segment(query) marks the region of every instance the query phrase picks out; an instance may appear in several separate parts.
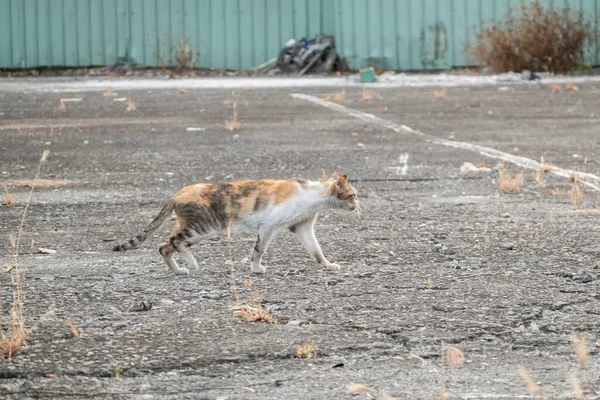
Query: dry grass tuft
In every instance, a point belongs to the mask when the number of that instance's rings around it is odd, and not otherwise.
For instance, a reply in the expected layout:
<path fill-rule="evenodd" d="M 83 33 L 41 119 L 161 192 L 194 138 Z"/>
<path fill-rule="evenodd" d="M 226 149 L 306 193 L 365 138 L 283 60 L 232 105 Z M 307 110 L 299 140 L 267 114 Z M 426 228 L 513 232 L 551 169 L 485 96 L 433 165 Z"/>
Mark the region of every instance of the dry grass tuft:
<path fill-rule="evenodd" d="M 533 173 L 533 177 L 536 182 L 542 186 L 545 182 L 545 178 L 546 180 L 545 174 L 555 168 L 554 167 L 554 166 L 548 163 L 544 162 L 543 157 L 540 164 L 540 167 L 534 172 Z"/>
<path fill-rule="evenodd" d="M 578 180 L 578 176 L 576 172 L 575 171 L 571 171 L 569 175 L 569 179 L 570 178 L 572 182 L 577 182 Z"/>
<path fill-rule="evenodd" d="M 568 379 L 571 386 L 571 389 L 574 399 L 579 400 L 584 400 L 585 396 L 576 373 L 574 372 L 573 372 L 569 374 Z"/>
<path fill-rule="evenodd" d="M 438 100 L 441 99 L 446 99 L 447 97 L 447 90 L 445 89 L 441 89 L 443 90 L 434 90 L 433 94 L 434 98 Z"/>
<path fill-rule="evenodd" d="M 583 367 L 587 366 L 588 362 L 588 338 L 586 334 L 580 334 L 582 335 L 575 336 L 572 341 L 572 346 L 577 358 L 578 363 Z"/>
<path fill-rule="evenodd" d="M 560 92 L 562 91 L 562 87 L 561 84 L 557 83 L 552 83 L 551 88 L 552 92 L 555 93 Z"/>
<path fill-rule="evenodd" d="M 325 96 L 322 99 L 325 101 L 330 101 L 328 102 L 332 101 L 333 97 L 329 95 Z"/>
<path fill-rule="evenodd" d="M 127 102 L 127 107 L 126 111 L 131 111 L 136 110 L 136 106 L 134 102 L 130 99 L 128 99 Z"/>
<path fill-rule="evenodd" d="M 490 168 L 490 170 L 493 166 L 490 164 L 486 162 L 480 162 L 475 165 L 478 168 Z"/>
<path fill-rule="evenodd" d="M 573 182 L 573 185 L 570 191 L 570 200 L 571 204 L 576 205 L 578 205 L 582 203 L 583 190 L 580 186 L 579 183 L 576 178 Z"/>
<path fill-rule="evenodd" d="M 19 354 L 23 346 L 25 345 L 28 333 L 25 326 L 23 311 L 23 299 L 22 284 L 19 272 L 18 271 L 14 274 L 15 280 L 15 288 L 13 291 L 13 304 L 10 313 L 10 318 L 7 331 L 0 329 L 0 355 L 8 359 L 12 358 Z"/>
<path fill-rule="evenodd" d="M 375 91 L 367 89 L 366 89 L 363 91 L 362 98 L 363 101 L 370 101 L 374 99 L 375 97 Z"/>
<path fill-rule="evenodd" d="M 565 84 L 565 91 L 572 91 L 577 90 L 577 87 L 576 87 L 574 82 L 570 81 Z"/>
<path fill-rule="evenodd" d="M 120 365 L 121 364 L 117 364 L 117 366 L 116 366 L 113 374 L 114 378 L 120 378 L 122 373 L 122 369 Z"/>
<path fill-rule="evenodd" d="M 365 385 L 359 384 L 353 384 L 348 387 L 348 393 L 351 394 L 370 393 L 374 392 L 374 390 Z"/>
<path fill-rule="evenodd" d="M 256 296 L 246 302 L 240 301 L 236 292 L 235 295 L 236 303 L 233 307 L 233 314 L 241 319 L 250 322 L 262 322 L 270 324 L 277 324 L 278 320 L 273 316 L 271 310 L 267 310 L 263 308 L 260 299 Z"/>
<path fill-rule="evenodd" d="M 539 185 L 543 185 L 545 182 L 545 175 L 542 169 L 540 168 L 537 169 L 537 170 L 532 173 L 534 179 Z"/>
<path fill-rule="evenodd" d="M 522 5 L 520 10 L 513 10 L 502 20 L 492 22 L 476 35 L 475 45 L 466 51 L 495 72 L 518 72 L 523 70 L 536 71 L 547 71 L 553 73 L 567 72 L 578 66 L 582 65 L 583 53 L 586 44 L 594 41 L 595 35 L 591 23 L 587 21 L 582 12 L 572 8 L 545 7 L 536 1 L 526 5 Z"/>
<path fill-rule="evenodd" d="M 49 150 L 45 150 L 41 157 L 35 177 L 32 184 L 30 194 L 25 205 L 17 236 L 11 235 L 11 247 L 15 250 L 14 259 L 14 264 L 10 267 L 9 272 L 15 270 L 11 276 L 15 287 L 13 290 L 13 304 L 10 313 L 10 320 L 7 332 L 0 328 L 0 355 L 10 359 L 18 354 L 23 346 L 25 345 L 28 333 L 25 328 L 25 324 L 23 312 L 23 295 L 21 278 L 19 272 L 18 265 L 19 245 L 27 212 L 32 199 L 34 188 L 40 174 L 42 165 L 45 163 L 49 154 Z"/>
<path fill-rule="evenodd" d="M 5 199 L 3 203 L 4 204 L 8 206 L 12 206 L 15 205 L 15 200 L 13 196 L 8 190 L 8 188 L 6 184 L 4 185 L 3 185 L 5 193 Z"/>
<path fill-rule="evenodd" d="M 80 337 L 81 333 L 76 326 L 74 322 L 75 321 L 70 321 L 68 325 L 69 325 L 70 328 L 73 335 L 73 336 L 78 337 Z"/>
<path fill-rule="evenodd" d="M 317 354 L 317 349 L 316 345 L 310 343 L 303 346 L 297 346 L 296 353 L 296 358 L 300 358 L 309 359 L 315 358 Z"/>
<path fill-rule="evenodd" d="M 446 352 L 446 358 L 448 362 L 449 365 L 454 368 L 458 368 L 463 366 L 464 364 L 464 355 L 462 351 L 457 347 L 452 345 L 447 347 Z"/>
<path fill-rule="evenodd" d="M 178 91 L 179 94 L 184 94 L 188 91 L 184 88 L 179 88 Z"/>
<path fill-rule="evenodd" d="M 334 95 L 332 101 L 337 103 L 341 103 L 345 101 L 345 90 L 341 90 L 343 91 Z"/>
<path fill-rule="evenodd" d="M 347 390 L 348 394 L 353 395 L 366 394 L 370 399 L 387 400 L 399 400 L 395 397 L 390 395 L 383 392 L 378 391 L 365 385 L 359 384 L 353 384 L 349 386 Z"/>
<path fill-rule="evenodd" d="M 66 104 L 61 101 L 60 105 L 59 106 L 59 111 L 64 112 L 66 112 L 67 109 Z"/>
<path fill-rule="evenodd" d="M 241 125 L 238 120 L 237 106 L 237 102 L 233 101 L 233 116 L 231 120 L 227 120 L 226 119 L 225 124 L 228 130 L 232 131 L 236 131 L 240 129 Z"/>
<path fill-rule="evenodd" d="M 181 71 L 182 70 L 194 65 L 195 63 L 195 59 L 194 54 L 188 40 L 181 38 L 178 41 L 177 46 L 175 50 L 175 59 L 177 63 L 177 70 Z"/>
<path fill-rule="evenodd" d="M 504 193 L 511 194 L 515 194 L 520 192 L 519 186 L 524 182 L 524 173 L 522 172 L 518 173 L 513 179 L 506 171 L 504 164 L 500 163 L 497 167 L 499 172 L 499 184 L 500 190 Z"/>
<path fill-rule="evenodd" d="M 530 394 L 534 396 L 540 396 L 545 399 L 548 399 L 544 394 L 543 390 L 541 388 L 528 373 L 525 369 L 519 367 L 518 372 L 520 376 L 525 387 Z"/>
<path fill-rule="evenodd" d="M 253 282 L 253 279 L 252 281 L 251 277 L 246 276 L 244 279 L 244 283 L 243 281 L 244 286 L 248 287 L 252 286 Z"/>
<path fill-rule="evenodd" d="M 46 187 L 61 186 L 66 185 L 71 183 L 71 181 L 65 180 L 61 180 L 39 179 L 35 180 L 29 179 L 23 180 L 12 180 L 6 181 L 6 185 L 14 186 L 31 187 L 35 184 L 36 187 Z"/>

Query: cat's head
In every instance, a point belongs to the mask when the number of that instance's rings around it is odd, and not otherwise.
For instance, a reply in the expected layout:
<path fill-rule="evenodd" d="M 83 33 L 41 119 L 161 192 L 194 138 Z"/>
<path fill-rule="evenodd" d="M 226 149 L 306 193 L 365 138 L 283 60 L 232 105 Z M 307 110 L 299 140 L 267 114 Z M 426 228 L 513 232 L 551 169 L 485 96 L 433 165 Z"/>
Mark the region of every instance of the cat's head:
<path fill-rule="evenodd" d="M 357 198 L 357 192 L 355 188 L 350 185 L 346 175 L 342 175 L 341 173 L 336 171 L 326 182 L 330 188 L 329 193 L 342 202 L 342 207 L 350 211 L 354 211 L 358 209 L 359 205 L 359 202 Z"/>

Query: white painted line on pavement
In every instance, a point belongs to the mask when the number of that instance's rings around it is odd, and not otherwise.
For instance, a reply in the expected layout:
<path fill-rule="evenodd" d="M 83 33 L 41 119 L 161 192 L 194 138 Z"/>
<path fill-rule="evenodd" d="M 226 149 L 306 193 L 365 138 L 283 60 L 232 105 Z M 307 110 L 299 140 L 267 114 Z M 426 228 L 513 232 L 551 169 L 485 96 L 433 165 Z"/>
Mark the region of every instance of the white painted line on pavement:
<path fill-rule="evenodd" d="M 414 130 L 407 126 L 397 124 L 368 113 L 346 107 L 337 103 L 329 102 L 313 96 L 301 93 L 295 93 L 290 96 L 296 99 L 308 101 L 342 113 L 392 130 L 398 133 L 410 134 L 421 137 L 431 143 L 475 152 L 481 155 L 511 163 L 529 169 L 536 170 L 540 168 L 541 164 L 534 160 L 524 157 L 510 154 L 487 147 L 468 143 L 448 140 L 439 138 Z M 552 174 L 570 179 L 571 173 L 576 173 L 581 183 L 594 189 L 600 192 L 600 187 L 591 182 L 600 182 L 600 177 L 591 173 L 579 172 L 565 169 L 554 166 L 554 168 L 548 172 Z"/>

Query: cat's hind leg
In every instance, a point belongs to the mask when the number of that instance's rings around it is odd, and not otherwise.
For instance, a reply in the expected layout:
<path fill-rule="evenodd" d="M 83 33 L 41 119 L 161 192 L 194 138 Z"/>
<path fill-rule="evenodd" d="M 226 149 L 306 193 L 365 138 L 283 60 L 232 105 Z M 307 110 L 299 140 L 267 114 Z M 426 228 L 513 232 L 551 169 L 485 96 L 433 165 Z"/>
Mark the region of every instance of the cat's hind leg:
<path fill-rule="evenodd" d="M 318 242 L 314 233 L 314 223 L 316 219 L 316 214 L 315 216 L 305 221 L 290 227 L 291 231 L 296 233 L 300 239 L 303 245 L 309 253 L 310 255 L 314 257 L 318 264 L 333 270 L 338 270 L 341 268 L 338 264 L 330 263 L 325 257 Z"/>
<path fill-rule="evenodd" d="M 181 230 L 170 238 L 170 242 L 175 250 L 179 253 L 186 266 L 194 270 L 199 269 L 198 263 L 190 251 L 190 247 L 205 237 L 207 235 L 203 235 L 190 228 L 181 229 Z"/>
<path fill-rule="evenodd" d="M 160 245 L 159 252 L 163 258 L 169 269 L 177 275 L 185 275 L 189 274 L 188 269 L 179 267 L 173 256 L 176 250 L 171 241 L 167 241 Z"/>

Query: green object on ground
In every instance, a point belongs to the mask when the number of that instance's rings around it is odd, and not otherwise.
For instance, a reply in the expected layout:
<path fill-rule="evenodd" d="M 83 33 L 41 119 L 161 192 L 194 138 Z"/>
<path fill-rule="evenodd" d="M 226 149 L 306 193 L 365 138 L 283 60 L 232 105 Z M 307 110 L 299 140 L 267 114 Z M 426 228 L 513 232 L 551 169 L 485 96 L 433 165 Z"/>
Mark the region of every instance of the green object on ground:
<path fill-rule="evenodd" d="M 370 68 L 366 68 L 359 71 L 361 79 L 361 82 L 366 83 L 376 82 L 375 81 L 375 73 L 373 68 L 372 67 Z"/>

